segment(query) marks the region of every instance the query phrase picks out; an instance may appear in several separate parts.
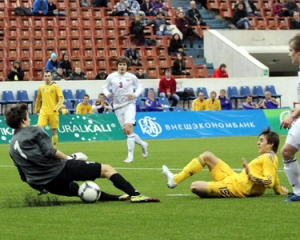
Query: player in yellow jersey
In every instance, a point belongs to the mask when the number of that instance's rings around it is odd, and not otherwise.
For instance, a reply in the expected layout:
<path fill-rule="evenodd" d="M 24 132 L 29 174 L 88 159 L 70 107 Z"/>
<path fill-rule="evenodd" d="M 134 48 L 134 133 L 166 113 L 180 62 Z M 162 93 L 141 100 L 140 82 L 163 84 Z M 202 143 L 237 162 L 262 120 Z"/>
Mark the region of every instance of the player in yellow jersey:
<path fill-rule="evenodd" d="M 203 92 L 199 92 L 198 96 L 199 97 L 192 102 L 192 106 L 191 110 L 193 111 L 208 110 L 208 106 L 206 100 L 204 98 L 204 94 Z"/>
<path fill-rule="evenodd" d="M 207 165 L 214 182 L 195 181 L 191 185 L 191 191 L 200 197 L 204 198 L 207 197 L 213 198 L 214 197 L 242 197 L 259 196 L 264 194 L 266 188 L 273 188 L 274 192 L 279 195 L 283 195 L 288 193 L 288 190 L 284 187 L 280 186 L 279 178 L 277 173 L 278 163 L 278 159 L 276 155 L 279 143 L 279 137 L 277 133 L 273 132 L 269 128 L 260 134 L 258 142 L 258 148 L 261 155 L 249 163 L 243 158 L 243 163 L 244 169 L 241 173 L 237 173 L 234 171 L 223 161 L 210 152 L 204 152 L 198 157 L 193 159 L 179 174 L 175 175 L 164 164 L 163 169 L 163 174 L 167 177 L 168 181 L 167 185 L 170 188 L 174 188 L 181 182 L 187 178 L 201 171 Z"/>
<path fill-rule="evenodd" d="M 210 98 L 209 98 L 206 100 L 208 108 L 208 110 L 221 110 L 221 105 L 220 100 L 216 98 L 216 94 L 217 95 L 215 91 L 212 91 L 210 94 Z"/>
<path fill-rule="evenodd" d="M 58 147 L 57 146 L 58 138 L 57 130 L 59 126 L 59 111 L 64 101 L 64 98 L 61 90 L 58 85 L 54 82 L 52 82 L 52 73 L 46 70 L 44 73 L 45 84 L 39 87 L 35 107 L 34 114 L 38 115 L 37 114 L 40 109 L 40 112 L 37 125 L 43 127 L 47 126 L 49 122 L 51 128 L 52 136 L 52 143 L 54 148 Z"/>
<path fill-rule="evenodd" d="M 93 112 L 92 106 L 91 106 L 89 102 L 89 98 L 90 98 L 88 94 L 85 94 L 83 97 L 83 101 L 77 105 L 76 110 L 76 114 L 92 114 Z"/>

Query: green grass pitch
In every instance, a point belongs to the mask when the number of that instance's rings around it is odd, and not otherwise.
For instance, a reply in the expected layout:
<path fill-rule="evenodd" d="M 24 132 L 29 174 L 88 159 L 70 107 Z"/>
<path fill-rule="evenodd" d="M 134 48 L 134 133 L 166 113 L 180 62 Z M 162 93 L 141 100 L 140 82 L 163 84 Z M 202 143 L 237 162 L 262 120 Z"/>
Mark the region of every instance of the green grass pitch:
<path fill-rule="evenodd" d="M 300 203 L 284 203 L 286 196 L 276 196 L 272 190 L 267 190 L 264 196 L 260 197 L 243 199 L 201 199 L 191 193 L 189 189 L 191 182 L 198 180 L 211 180 L 209 173 L 206 169 L 183 182 L 176 189 L 168 189 L 166 185 L 166 179 L 161 173 L 161 167 L 164 163 L 176 172 L 192 159 L 204 151 L 211 151 L 235 169 L 242 169 L 241 158 L 244 157 L 249 161 L 258 156 L 257 147 L 257 137 L 162 140 L 149 141 L 149 158 L 143 159 L 141 155 L 141 149 L 137 146 L 135 152 L 135 161 L 131 164 L 122 163 L 127 154 L 126 141 L 78 143 L 59 143 L 58 148 L 68 154 L 81 151 L 87 154 L 90 160 L 110 164 L 114 167 L 143 194 L 159 198 L 161 203 L 132 204 L 128 202 L 98 202 L 94 204 L 85 204 L 76 198 L 70 198 L 51 195 L 37 197 L 36 192 L 20 180 L 17 171 L 8 155 L 8 145 L 0 145 L 1 160 L 0 165 L 0 239 L 45 240 L 59 239 L 63 240 L 124 239 L 171 239 L 256 239 L 299 239 L 299 221 Z M 110 193 L 121 194 L 107 179 L 98 179 L 96 182 L 102 190 Z M 279 156 L 279 174 L 282 184 L 291 190 L 284 172 L 281 159 Z M 38 206 L 30 206 L 31 200 L 36 200 Z M 286 138 L 281 136 L 281 146 Z"/>

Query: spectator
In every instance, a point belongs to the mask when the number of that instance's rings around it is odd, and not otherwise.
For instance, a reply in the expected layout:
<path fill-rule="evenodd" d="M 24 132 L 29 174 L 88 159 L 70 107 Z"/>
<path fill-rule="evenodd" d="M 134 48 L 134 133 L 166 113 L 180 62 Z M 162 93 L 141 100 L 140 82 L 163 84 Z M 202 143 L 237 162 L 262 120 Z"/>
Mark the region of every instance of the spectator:
<path fill-rule="evenodd" d="M 80 6 L 83 7 L 93 7 L 92 1 L 94 0 L 80 0 Z"/>
<path fill-rule="evenodd" d="M 207 102 L 204 97 L 204 93 L 203 92 L 199 92 L 198 96 L 199 97 L 194 100 L 193 99 L 192 106 L 191 110 L 193 111 L 208 110 L 208 107 Z"/>
<path fill-rule="evenodd" d="M 276 16 L 280 17 L 285 16 L 289 16 L 289 10 L 286 8 L 284 0 L 278 0 L 278 2 L 274 4 L 273 3 L 273 7 L 272 16 Z"/>
<path fill-rule="evenodd" d="M 207 10 L 208 10 L 207 4 L 207 0 L 200 0 L 198 1 L 201 5 L 201 6 Z"/>
<path fill-rule="evenodd" d="M 156 14 L 156 18 L 151 21 L 147 23 L 148 26 L 153 24 L 155 28 L 155 34 L 159 36 L 165 35 L 170 36 L 173 34 L 168 30 L 167 29 L 166 25 L 170 25 L 172 24 L 167 21 L 166 21 L 161 12 L 159 12 Z"/>
<path fill-rule="evenodd" d="M 119 1 L 114 7 L 113 12 L 109 15 L 116 16 L 131 16 L 130 7 L 127 1 L 123 0 L 119 0 Z"/>
<path fill-rule="evenodd" d="M 78 67 L 75 67 L 75 71 L 71 73 L 70 78 L 69 76 L 69 80 L 87 80 L 86 74 L 83 72 L 81 70 L 80 66 L 76 66 Z"/>
<path fill-rule="evenodd" d="M 60 67 L 62 68 L 64 77 L 69 77 L 72 72 L 72 67 L 71 63 L 69 59 L 69 54 L 65 52 L 62 56 L 62 60 L 60 62 Z"/>
<path fill-rule="evenodd" d="M 294 12 L 293 17 L 290 21 L 290 29 L 300 29 L 300 25 L 299 12 Z"/>
<path fill-rule="evenodd" d="M 157 15 L 157 13 L 161 13 L 163 15 L 161 16 L 166 16 L 166 11 L 167 9 L 164 4 L 161 0 L 153 0 L 152 2 L 154 15 L 158 16 Z"/>
<path fill-rule="evenodd" d="M 7 79 L 10 81 L 23 81 L 24 79 L 24 72 L 21 67 L 19 61 L 14 61 L 8 74 Z"/>
<path fill-rule="evenodd" d="M 247 15 L 248 15 L 245 9 L 244 10 L 244 6 L 243 2 L 240 2 L 235 10 L 235 12 L 232 21 L 234 25 L 238 28 L 242 28 L 246 29 L 250 27 L 252 25 L 247 17 Z"/>
<path fill-rule="evenodd" d="M 59 12 L 56 5 L 53 2 L 53 0 L 47 0 L 48 4 L 48 11 L 47 15 L 52 16 L 67 16 L 66 13 L 62 12 Z"/>
<path fill-rule="evenodd" d="M 136 43 L 136 45 L 141 46 L 147 45 L 145 37 L 144 31 L 146 24 L 143 24 L 141 21 L 141 17 L 139 14 L 135 14 L 134 16 L 134 20 L 131 22 L 130 33 L 131 34 L 135 35 L 134 36 L 133 38 Z"/>
<path fill-rule="evenodd" d="M 226 91 L 223 89 L 221 89 L 220 92 L 220 94 L 218 98 L 220 101 L 222 111 L 223 110 L 232 110 L 232 103 L 230 99 L 226 97 Z"/>
<path fill-rule="evenodd" d="M 172 74 L 175 75 L 190 75 L 190 73 L 186 70 L 185 65 L 185 61 L 181 53 L 177 53 L 176 58 L 173 63 L 172 70 Z"/>
<path fill-rule="evenodd" d="M 156 99 L 154 97 L 154 92 L 153 90 L 149 90 L 148 93 L 148 98 L 145 103 L 146 108 L 146 112 L 159 112 L 163 111 L 163 107 L 161 103 Z"/>
<path fill-rule="evenodd" d="M 147 73 L 145 72 L 143 68 L 139 68 L 138 72 L 135 72 L 134 75 L 139 79 L 149 79 L 149 77 Z"/>
<path fill-rule="evenodd" d="M 131 43 L 130 47 L 125 50 L 124 56 L 130 59 L 132 67 L 133 66 L 142 66 L 142 63 L 141 65 L 140 60 L 138 50 L 136 47 L 136 46 L 135 42 L 131 42 Z"/>
<path fill-rule="evenodd" d="M 297 5 L 294 1 L 295 0 L 287 0 L 287 3 L 286 1 L 285 6 L 289 12 L 289 16 L 294 16 L 294 12 L 298 12 L 299 14 L 299 9 Z"/>
<path fill-rule="evenodd" d="M 207 99 L 208 110 L 221 110 L 221 105 L 219 100 L 217 99 L 216 98 L 216 92 L 214 91 L 213 90 L 210 94 L 210 98 Z"/>
<path fill-rule="evenodd" d="M 182 32 L 183 36 L 183 39 L 188 38 L 190 42 L 190 48 L 194 48 L 193 47 L 194 38 L 196 37 L 200 39 L 202 38 L 190 25 L 188 21 L 184 16 L 183 12 L 179 12 L 178 15 L 178 16 L 175 21 L 175 23 L 178 29 Z"/>
<path fill-rule="evenodd" d="M 244 9 L 246 10 L 247 14 L 247 16 L 253 17 L 254 16 L 259 16 L 260 18 L 261 14 L 255 12 L 260 10 L 258 9 L 257 9 L 254 3 L 252 2 L 254 1 L 248 0 L 243 0 Z"/>
<path fill-rule="evenodd" d="M 149 1 L 151 0 L 145 0 L 144 3 L 141 4 L 141 11 L 143 11 L 144 12 L 146 16 L 155 16 L 155 14 L 153 10 L 153 4 Z"/>
<path fill-rule="evenodd" d="M 190 25 L 197 26 L 206 26 L 206 23 L 202 21 L 202 17 L 199 11 L 196 7 L 196 5 L 195 1 L 191 1 L 190 3 L 190 7 L 186 12 L 185 16 L 188 21 Z"/>
<path fill-rule="evenodd" d="M 64 78 L 63 71 L 61 67 L 58 67 L 56 71 L 56 73 L 55 71 L 52 75 L 52 77 L 53 75 L 52 80 L 66 80 Z"/>
<path fill-rule="evenodd" d="M 95 76 L 95 80 L 105 80 L 107 78 L 108 74 L 105 72 L 102 71 Z"/>
<path fill-rule="evenodd" d="M 47 15 L 48 11 L 48 4 L 46 0 L 35 0 L 33 4 L 32 15 L 37 16 L 43 16 Z"/>
<path fill-rule="evenodd" d="M 56 72 L 57 68 L 61 66 L 60 65 L 57 59 L 57 56 L 54 52 L 53 54 L 52 52 L 51 57 L 47 62 L 45 68 L 45 70 L 48 70 L 53 73 Z"/>
<path fill-rule="evenodd" d="M 257 104 L 252 101 L 252 95 L 248 95 L 246 100 L 247 101 L 243 103 L 242 106 L 243 109 L 257 109 L 259 108 Z"/>
<path fill-rule="evenodd" d="M 92 2 L 92 6 L 95 7 L 107 7 L 107 0 L 93 0 Z"/>
<path fill-rule="evenodd" d="M 100 93 L 98 97 L 99 98 L 95 100 L 92 106 L 93 112 L 102 114 L 103 112 L 107 112 L 112 110 L 111 101 L 109 104 L 109 102 L 105 100 L 105 95 L 102 93 Z"/>
<path fill-rule="evenodd" d="M 88 94 L 85 94 L 83 97 L 83 101 L 78 104 L 76 108 L 76 114 L 92 114 L 93 112 L 92 106 L 91 106 L 89 102 L 89 98 L 90 98 Z"/>
<path fill-rule="evenodd" d="M 223 64 L 221 64 L 219 68 L 216 69 L 213 75 L 213 78 L 227 78 L 229 77 L 226 70 L 226 66 L 223 62 Z"/>
<path fill-rule="evenodd" d="M 145 17 L 145 14 L 142 10 L 141 12 L 140 5 L 138 2 L 139 1 L 133 0 L 127 0 L 130 10 L 131 15 L 139 14 L 140 16 Z"/>
<path fill-rule="evenodd" d="M 258 105 L 259 105 L 260 108 L 267 109 L 274 109 L 278 108 L 278 103 L 275 99 L 271 97 L 271 93 L 268 91 L 266 91 L 265 94 L 265 99 L 260 101 Z"/>
<path fill-rule="evenodd" d="M 174 56 L 178 55 L 177 54 L 177 53 L 181 53 L 184 57 L 185 56 L 187 55 L 184 53 L 182 41 L 180 38 L 179 34 L 177 33 L 175 33 L 171 39 L 169 45 L 168 49 L 169 53 L 169 55 Z"/>
<path fill-rule="evenodd" d="M 172 99 L 173 101 L 171 106 L 175 108 L 179 100 L 179 96 L 175 93 L 176 91 L 176 80 L 172 77 L 171 76 L 171 69 L 166 69 L 165 72 L 165 77 L 161 78 L 159 83 L 159 87 L 160 97 L 167 97 L 168 99 Z"/>

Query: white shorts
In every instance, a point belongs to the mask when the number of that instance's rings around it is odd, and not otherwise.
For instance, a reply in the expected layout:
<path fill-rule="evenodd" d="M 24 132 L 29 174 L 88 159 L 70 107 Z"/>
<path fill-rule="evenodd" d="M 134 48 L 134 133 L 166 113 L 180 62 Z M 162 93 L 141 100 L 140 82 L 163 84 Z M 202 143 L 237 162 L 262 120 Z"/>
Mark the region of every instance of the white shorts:
<path fill-rule="evenodd" d="M 129 123 L 134 124 L 135 124 L 136 110 L 136 105 L 134 104 L 128 104 L 124 106 L 115 110 L 115 113 L 120 124 L 123 130 L 125 128 L 125 124 Z"/>
<path fill-rule="evenodd" d="M 300 119 L 298 119 L 289 131 L 286 139 L 286 143 L 294 147 L 299 150 L 300 148 Z"/>

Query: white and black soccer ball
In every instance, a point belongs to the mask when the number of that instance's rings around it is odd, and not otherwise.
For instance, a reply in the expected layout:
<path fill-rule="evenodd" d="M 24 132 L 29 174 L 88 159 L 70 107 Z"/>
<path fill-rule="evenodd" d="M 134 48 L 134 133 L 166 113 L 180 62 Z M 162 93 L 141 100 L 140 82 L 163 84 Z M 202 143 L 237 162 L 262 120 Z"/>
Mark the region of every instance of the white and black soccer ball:
<path fill-rule="evenodd" d="M 101 192 L 100 188 L 96 183 L 89 181 L 80 185 L 78 192 L 78 195 L 83 202 L 89 203 L 93 203 L 99 200 L 100 196 L 101 196 Z"/>

